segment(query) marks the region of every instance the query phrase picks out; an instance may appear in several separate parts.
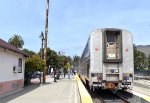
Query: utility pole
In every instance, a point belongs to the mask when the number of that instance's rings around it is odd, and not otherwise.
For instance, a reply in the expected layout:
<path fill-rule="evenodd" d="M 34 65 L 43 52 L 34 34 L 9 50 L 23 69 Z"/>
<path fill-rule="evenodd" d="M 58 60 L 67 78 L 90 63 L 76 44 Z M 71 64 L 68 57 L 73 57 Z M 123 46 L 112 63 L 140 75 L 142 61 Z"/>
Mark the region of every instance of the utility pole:
<path fill-rule="evenodd" d="M 47 55 L 46 57 L 47 51 L 47 43 L 48 29 L 48 19 L 49 5 L 49 0 L 47 0 L 46 9 L 46 18 L 45 31 L 45 37 L 44 50 L 44 57 L 45 67 L 43 71 L 43 83 L 47 82 L 46 81 L 46 67 L 47 69 L 46 64 L 46 59 Z"/>

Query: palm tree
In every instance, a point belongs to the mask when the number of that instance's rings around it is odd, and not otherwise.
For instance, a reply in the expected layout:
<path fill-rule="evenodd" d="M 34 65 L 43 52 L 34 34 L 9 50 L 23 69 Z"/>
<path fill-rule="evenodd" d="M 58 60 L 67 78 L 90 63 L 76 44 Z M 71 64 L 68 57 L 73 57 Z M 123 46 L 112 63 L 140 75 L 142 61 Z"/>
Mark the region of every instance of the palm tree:
<path fill-rule="evenodd" d="M 17 34 L 14 34 L 13 37 L 8 40 L 8 44 L 9 43 L 16 47 L 17 48 L 22 48 L 24 44 L 24 42 L 21 36 Z"/>

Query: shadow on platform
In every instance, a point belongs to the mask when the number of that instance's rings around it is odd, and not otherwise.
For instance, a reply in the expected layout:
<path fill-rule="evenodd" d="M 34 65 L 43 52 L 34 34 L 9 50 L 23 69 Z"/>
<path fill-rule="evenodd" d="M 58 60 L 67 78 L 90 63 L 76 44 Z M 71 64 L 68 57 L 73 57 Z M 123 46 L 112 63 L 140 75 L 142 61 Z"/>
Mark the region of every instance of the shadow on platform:
<path fill-rule="evenodd" d="M 0 99 L 0 103 L 6 103 L 12 100 L 21 96 L 34 90 L 38 88 L 39 87 L 41 86 L 38 84 L 33 84 L 28 86 L 27 86 L 21 91 L 13 94 Z"/>

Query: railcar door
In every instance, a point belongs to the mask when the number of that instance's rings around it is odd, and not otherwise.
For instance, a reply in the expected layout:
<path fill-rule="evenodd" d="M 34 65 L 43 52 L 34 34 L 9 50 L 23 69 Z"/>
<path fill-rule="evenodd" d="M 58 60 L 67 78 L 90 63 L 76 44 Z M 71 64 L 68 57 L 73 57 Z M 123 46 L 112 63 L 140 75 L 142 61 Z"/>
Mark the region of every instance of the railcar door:
<path fill-rule="evenodd" d="M 120 81 L 120 74 L 122 66 L 121 67 L 122 59 L 122 35 L 120 30 L 106 30 L 104 33 L 104 37 L 103 40 L 104 38 L 103 42 L 104 40 L 103 44 L 104 42 L 103 46 L 104 44 L 103 60 L 104 66 L 103 71 L 105 71 L 105 74 L 104 74 L 106 78 L 104 79 L 106 79 L 106 83 L 105 87 L 108 89 L 113 89 L 117 88 Z"/>

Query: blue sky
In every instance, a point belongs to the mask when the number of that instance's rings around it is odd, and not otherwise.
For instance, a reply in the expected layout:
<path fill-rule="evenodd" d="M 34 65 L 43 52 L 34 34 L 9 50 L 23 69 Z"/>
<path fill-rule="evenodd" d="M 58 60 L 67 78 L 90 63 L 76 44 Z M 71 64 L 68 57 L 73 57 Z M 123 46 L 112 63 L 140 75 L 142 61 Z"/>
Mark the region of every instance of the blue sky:
<path fill-rule="evenodd" d="M 76 54 L 80 56 L 83 50 L 90 33 L 94 30 L 98 28 L 104 28 L 108 27 L 113 28 L 118 28 L 125 29 L 129 31 L 133 34 L 134 40 L 135 45 L 150 45 L 150 8 L 149 3 L 150 5 L 150 0 L 144 0 L 144 2 L 141 0 L 50 0 L 49 23 L 48 46 L 52 49 L 56 51 L 63 51 L 67 55 L 72 56 Z M 0 38 L 6 41 L 15 34 L 21 35 L 25 43 L 24 48 L 38 52 L 41 46 L 41 41 L 39 37 L 40 33 L 45 30 L 45 18 L 46 0 L 1 0 L 0 5 Z"/>

